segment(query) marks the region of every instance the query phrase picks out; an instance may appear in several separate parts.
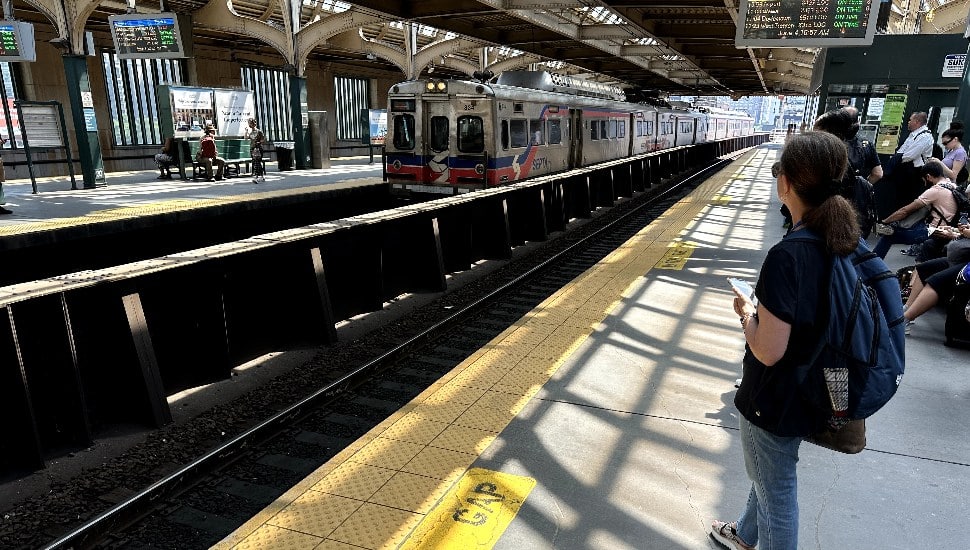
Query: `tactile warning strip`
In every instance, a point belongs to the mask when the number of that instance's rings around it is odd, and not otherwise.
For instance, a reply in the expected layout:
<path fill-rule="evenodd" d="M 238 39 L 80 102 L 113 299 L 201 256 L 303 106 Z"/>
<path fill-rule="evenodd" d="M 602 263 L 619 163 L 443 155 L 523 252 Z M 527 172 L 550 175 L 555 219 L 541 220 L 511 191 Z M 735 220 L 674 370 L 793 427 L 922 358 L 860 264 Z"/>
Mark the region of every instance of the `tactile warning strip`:
<path fill-rule="evenodd" d="M 718 193 L 733 179 L 730 168 L 710 179 L 586 273 L 579 276 L 374 429 L 278 499 L 213 548 L 226 549 L 254 548 L 254 540 L 264 548 L 289 548 L 293 541 L 305 541 L 293 534 L 315 537 L 321 548 L 342 548 L 341 543 L 369 549 L 396 548 L 455 482 L 461 478 L 475 460 L 605 318 L 632 285 L 661 261 L 669 247 L 690 251 L 678 238 L 701 212 L 722 198 Z"/>

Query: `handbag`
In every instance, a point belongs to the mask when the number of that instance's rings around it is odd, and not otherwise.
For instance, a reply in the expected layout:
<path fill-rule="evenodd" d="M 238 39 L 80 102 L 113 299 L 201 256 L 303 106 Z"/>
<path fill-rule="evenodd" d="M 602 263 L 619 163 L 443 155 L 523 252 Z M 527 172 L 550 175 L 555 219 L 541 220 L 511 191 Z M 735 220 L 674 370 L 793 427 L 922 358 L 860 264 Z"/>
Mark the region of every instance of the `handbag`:
<path fill-rule="evenodd" d="M 925 219 L 927 215 L 928 207 L 924 206 L 910 214 L 903 219 L 892 223 L 897 227 L 907 229 L 911 228 Z"/>
<path fill-rule="evenodd" d="M 856 454 L 862 451 L 866 445 L 865 424 L 865 419 L 860 419 L 849 421 L 836 431 L 826 428 L 819 432 L 803 439 L 813 444 L 839 452 L 847 454 Z"/>

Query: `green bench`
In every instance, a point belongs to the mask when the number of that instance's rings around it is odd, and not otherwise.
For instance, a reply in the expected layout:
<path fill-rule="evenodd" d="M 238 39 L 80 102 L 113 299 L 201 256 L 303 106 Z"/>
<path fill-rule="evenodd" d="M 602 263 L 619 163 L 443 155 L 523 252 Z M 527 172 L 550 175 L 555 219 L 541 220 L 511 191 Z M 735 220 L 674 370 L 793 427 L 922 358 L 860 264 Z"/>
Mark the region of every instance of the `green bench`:
<path fill-rule="evenodd" d="M 252 160 L 249 150 L 249 139 L 215 139 L 217 155 L 225 160 L 224 177 L 239 176 L 241 172 L 240 165 L 245 163 L 245 172 L 250 172 Z M 182 179 L 187 179 L 187 169 L 190 165 L 192 169 L 192 180 L 201 177 L 207 177 L 204 165 L 196 161 L 196 156 L 200 149 L 200 140 L 180 140 L 179 147 L 179 163 Z"/>

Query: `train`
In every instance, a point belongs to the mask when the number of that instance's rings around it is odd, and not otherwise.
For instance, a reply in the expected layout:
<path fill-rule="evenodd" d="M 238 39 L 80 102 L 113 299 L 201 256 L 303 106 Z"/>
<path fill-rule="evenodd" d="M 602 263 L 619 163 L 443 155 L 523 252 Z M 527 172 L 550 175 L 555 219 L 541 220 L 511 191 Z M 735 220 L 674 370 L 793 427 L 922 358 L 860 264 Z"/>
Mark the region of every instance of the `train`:
<path fill-rule="evenodd" d="M 517 182 L 525 179 L 670 148 L 753 134 L 755 121 L 745 113 L 713 108 L 691 108 L 665 103 L 628 102 L 621 88 L 544 71 L 507 71 L 492 79 L 468 80 L 427 78 L 394 84 L 388 92 L 388 123 L 384 154 L 384 175 L 393 195 L 452 195 Z"/>

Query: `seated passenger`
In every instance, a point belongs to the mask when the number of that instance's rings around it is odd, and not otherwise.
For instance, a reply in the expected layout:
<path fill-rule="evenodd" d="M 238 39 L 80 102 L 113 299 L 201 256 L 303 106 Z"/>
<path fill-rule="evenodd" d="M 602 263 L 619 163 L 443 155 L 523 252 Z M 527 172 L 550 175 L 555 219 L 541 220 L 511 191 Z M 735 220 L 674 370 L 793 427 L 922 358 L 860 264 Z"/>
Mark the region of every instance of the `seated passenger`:
<path fill-rule="evenodd" d="M 211 125 L 206 128 L 205 135 L 201 138 L 200 143 L 199 160 L 205 167 L 208 181 L 223 180 L 223 173 L 225 165 L 225 160 L 218 156 L 217 148 L 214 140 L 215 130 Z M 213 164 L 216 164 L 216 170 L 215 177 L 213 177 Z"/>
<path fill-rule="evenodd" d="M 920 266 L 914 274 L 913 288 L 904 310 L 904 317 L 907 322 L 905 329 L 906 334 L 908 335 L 917 318 L 941 302 L 949 299 L 953 294 L 956 284 L 956 275 L 965 268 L 967 264 L 959 264 L 944 268 L 928 276 L 925 280 L 925 284 L 921 284 L 917 291 L 917 275 Z M 942 259 L 938 259 L 924 264 L 935 262 L 934 268 L 944 265 L 939 263 Z"/>
<path fill-rule="evenodd" d="M 156 179 L 171 179 L 172 177 L 170 169 L 174 163 L 174 159 L 173 155 L 175 146 L 174 141 L 172 137 L 167 137 L 159 153 L 154 156 L 154 160 L 160 172 L 160 176 Z"/>
<path fill-rule="evenodd" d="M 957 212 L 957 205 L 950 190 L 953 184 L 943 175 L 941 163 L 927 163 L 919 170 L 927 188 L 921 195 L 880 222 L 885 225 L 911 217 L 926 216 L 928 211 L 932 209 L 928 216 L 929 223 L 924 219 L 906 227 L 894 223 L 892 234 L 882 236 L 872 251 L 883 259 L 893 244 L 919 244 L 928 238 L 928 228 L 943 225 Z"/>

